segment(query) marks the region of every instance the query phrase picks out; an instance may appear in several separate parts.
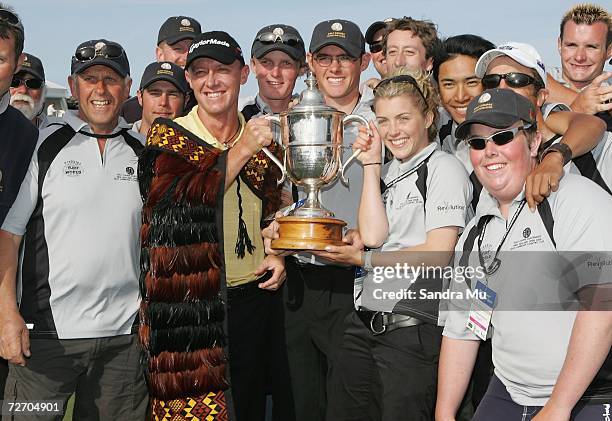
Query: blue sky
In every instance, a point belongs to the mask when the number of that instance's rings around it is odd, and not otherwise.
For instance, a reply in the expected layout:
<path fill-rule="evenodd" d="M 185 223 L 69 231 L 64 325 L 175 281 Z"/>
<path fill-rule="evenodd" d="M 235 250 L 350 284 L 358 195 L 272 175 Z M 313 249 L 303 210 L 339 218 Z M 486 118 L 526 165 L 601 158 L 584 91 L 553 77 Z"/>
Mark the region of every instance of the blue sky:
<path fill-rule="evenodd" d="M 320 21 L 335 18 L 349 19 L 358 24 L 364 32 L 372 21 L 406 15 L 435 22 L 442 37 L 470 33 L 482 36 L 497 44 L 506 41 L 518 41 L 530 43 L 537 48 L 547 66 L 559 65 L 556 43 L 561 15 L 576 2 L 563 0 L 550 1 L 518 0 L 503 1 L 397 0 L 311 1 L 271 0 L 256 1 L 164 0 L 2 0 L 15 7 L 24 22 L 26 33 L 25 50 L 42 58 L 48 79 L 66 86 L 70 67 L 70 58 L 79 43 L 89 39 L 104 38 L 120 42 L 127 51 L 134 81 L 132 94 L 136 89 L 145 66 L 156 59 L 154 53 L 159 27 L 168 16 L 185 15 L 195 17 L 202 25 L 203 30 L 225 30 L 234 36 L 248 56 L 253 37 L 259 28 L 272 23 L 285 23 L 297 27 L 308 45 L 313 27 Z M 243 89 L 244 94 L 256 93 L 256 85 L 252 78 Z M 304 85 L 298 81 L 295 90 L 301 90 Z M 373 70 L 368 70 L 367 75 L 374 75 Z"/>

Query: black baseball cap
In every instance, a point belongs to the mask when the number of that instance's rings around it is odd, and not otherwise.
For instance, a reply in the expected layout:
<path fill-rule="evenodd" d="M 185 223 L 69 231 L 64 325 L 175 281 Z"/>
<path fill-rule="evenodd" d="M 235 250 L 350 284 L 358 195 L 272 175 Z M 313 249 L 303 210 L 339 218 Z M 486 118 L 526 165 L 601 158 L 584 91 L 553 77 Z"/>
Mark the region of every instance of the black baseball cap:
<path fill-rule="evenodd" d="M 470 126 L 475 123 L 479 123 L 491 127 L 500 129 L 509 127 L 520 120 L 528 124 L 536 124 L 536 111 L 532 103 L 524 97 L 509 89 L 501 89 L 498 88 L 486 90 L 468 104 L 466 120 L 457 127 L 455 135 L 459 139 L 465 139 L 469 133 Z"/>
<path fill-rule="evenodd" d="M 213 59 L 227 65 L 232 63 L 237 59 L 244 65 L 245 61 L 240 47 L 236 40 L 227 33 L 223 31 L 211 31 L 203 33 L 194 39 L 193 43 L 190 48 L 187 57 L 185 69 L 187 69 L 194 60 L 199 58 L 206 57 Z"/>
<path fill-rule="evenodd" d="M 164 61 L 165 62 L 154 62 L 149 64 L 145 69 L 142 76 L 139 89 L 142 90 L 148 87 L 153 83 L 161 80 L 170 82 L 178 88 L 182 93 L 186 93 L 188 91 L 188 87 L 184 71 L 181 67 L 173 63 Z"/>
<path fill-rule="evenodd" d="M 387 24 L 393 20 L 393 18 L 388 18 L 383 21 L 377 21 L 371 24 L 367 29 L 365 35 L 365 41 L 371 46 L 374 42 L 375 44 L 374 35 L 380 30 L 386 28 Z"/>
<path fill-rule="evenodd" d="M 365 51 L 365 40 L 361 31 L 357 25 L 351 21 L 339 19 L 334 19 L 321 22 L 314 28 L 312 35 L 309 49 L 310 53 L 315 53 L 325 46 L 331 45 L 335 45 L 343 49 L 352 57 L 360 57 Z"/>
<path fill-rule="evenodd" d="M 40 59 L 33 55 L 28 53 L 24 53 L 24 60 L 20 67 L 18 68 L 17 73 L 26 73 L 30 74 L 36 78 L 40 80 L 45 81 L 45 75 L 44 68 Z"/>
<path fill-rule="evenodd" d="M 164 41 L 170 45 L 174 44 L 179 41 L 186 39 L 190 39 L 193 40 L 197 35 L 201 34 L 201 26 L 199 22 L 193 18 L 185 16 L 172 16 L 165 21 L 159 29 L 157 45 Z"/>
<path fill-rule="evenodd" d="M 99 39 L 95 40 L 91 40 L 81 43 L 76 49 L 71 62 L 71 74 L 79 73 L 94 65 L 103 65 L 115 70 L 122 78 L 130 74 L 129 62 L 125 51 L 121 45 L 115 42 L 104 39 Z"/>
<path fill-rule="evenodd" d="M 263 27 L 258 31 L 251 48 L 251 56 L 257 58 L 261 58 L 271 51 L 281 51 L 286 53 L 293 59 L 302 63 L 305 61 L 305 48 L 303 39 L 297 30 L 292 26 L 281 24 L 275 24 Z"/>

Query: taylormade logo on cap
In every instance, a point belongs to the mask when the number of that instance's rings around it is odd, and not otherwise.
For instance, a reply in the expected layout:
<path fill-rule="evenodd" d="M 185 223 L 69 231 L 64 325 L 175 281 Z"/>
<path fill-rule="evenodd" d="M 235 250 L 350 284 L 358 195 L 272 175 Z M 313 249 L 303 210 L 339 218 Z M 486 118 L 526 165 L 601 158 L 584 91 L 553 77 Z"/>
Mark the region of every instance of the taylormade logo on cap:
<path fill-rule="evenodd" d="M 228 42 L 219 40 L 217 39 L 205 39 L 191 45 L 189 52 L 191 54 L 197 48 L 201 46 L 206 45 L 212 44 L 221 45 L 225 47 L 230 48 L 230 44 Z"/>

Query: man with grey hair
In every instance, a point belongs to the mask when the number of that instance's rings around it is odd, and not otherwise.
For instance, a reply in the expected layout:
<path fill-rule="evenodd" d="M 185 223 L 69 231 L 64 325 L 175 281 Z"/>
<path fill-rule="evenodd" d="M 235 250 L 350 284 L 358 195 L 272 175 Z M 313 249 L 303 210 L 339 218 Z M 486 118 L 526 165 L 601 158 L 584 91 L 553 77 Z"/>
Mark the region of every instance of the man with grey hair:
<path fill-rule="evenodd" d="M 40 59 L 32 54 L 24 53 L 23 61 L 12 79 L 10 91 L 11 98 L 10 105 L 17 109 L 40 130 L 48 126 L 49 122 L 43 109 L 46 97 L 46 89 L 44 68 Z"/>
<path fill-rule="evenodd" d="M 142 142 L 119 115 L 120 108 L 128 95 L 131 84 L 129 62 L 121 44 L 98 38 L 79 44 L 72 58 L 71 75 L 68 80 L 72 94 L 80 105 L 77 113 L 66 113 L 60 122 L 42 130 L 28 169 L 18 194 L 0 230 L 0 356 L 10 361 L 4 401 L 56 401 L 59 405 L 51 410 L 50 418 L 59 419 L 71 395 L 75 394 L 74 419 L 144 419 L 148 400 L 136 331 L 139 300 L 139 236 L 142 204 L 137 177 L 138 155 L 143 147 Z M 23 265 L 18 266 L 18 251 L 23 239 Z M 32 413 L 15 413 L 13 419 L 26 419 Z"/>

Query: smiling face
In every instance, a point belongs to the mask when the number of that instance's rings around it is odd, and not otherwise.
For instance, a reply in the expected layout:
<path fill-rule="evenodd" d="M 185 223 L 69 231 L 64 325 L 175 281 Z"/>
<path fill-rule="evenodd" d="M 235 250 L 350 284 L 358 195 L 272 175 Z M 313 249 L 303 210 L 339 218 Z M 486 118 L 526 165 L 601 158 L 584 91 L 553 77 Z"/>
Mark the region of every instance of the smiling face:
<path fill-rule="evenodd" d="M 212 116 L 220 116 L 228 112 L 237 110 L 238 98 L 241 85 L 247 82 L 249 71 L 248 66 L 244 66 L 237 60 L 230 64 L 224 64 L 213 59 L 205 57 L 193 61 L 186 72 L 186 78 L 192 88 L 199 107 L 206 113 Z"/>
<path fill-rule="evenodd" d="M 439 86 L 440 98 L 443 106 L 449 113 L 455 122 L 459 124 L 465 120 L 466 116 L 467 106 L 472 99 L 480 94 L 483 90 L 480 80 L 475 73 L 475 66 L 477 61 L 474 57 L 463 55 L 458 55 L 441 64 L 439 68 Z"/>
<path fill-rule="evenodd" d="M 83 121 L 87 122 L 95 133 L 109 134 L 116 126 L 120 109 L 124 101 L 128 98 L 132 80 L 122 78 L 115 71 L 104 65 L 93 65 L 77 75 L 74 80 L 71 76 L 68 80 L 73 97 L 79 101 L 79 116 Z"/>
<path fill-rule="evenodd" d="M 387 37 L 386 52 L 386 64 L 388 72 L 392 72 L 401 68 L 405 67 L 416 70 L 424 70 L 428 71 L 432 69 L 433 65 L 433 58 L 426 58 L 426 49 L 421 39 L 409 30 L 396 30 L 389 33 Z"/>
<path fill-rule="evenodd" d="M 558 47 L 561 59 L 563 74 L 564 78 L 576 88 L 581 89 L 591 83 L 593 79 L 602 73 L 606 61 L 612 54 L 612 44 L 606 49 L 606 41 L 608 29 L 604 22 L 596 22 L 592 25 L 582 24 L 577 24 L 570 19 L 564 26 L 563 31 L 563 36 L 558 41 Z"/>
<path fill-rule="evenodd" d="M 188 51 L 192 43 L 192 39 L 185 39 L 177 42 L 171 45 L 164 41 L 162 41 L 156 49 L 156 57 L 158 62 L 165 61 L 171 62 L 183 68 L 185 67 Z"/>
<path fill-rule="evenodd" d="M 259 94 L 268 105 L 271 101 L 288 99 L 292 95 L 296 80 L 299 74 L 300 66 L 299 62 L 292 59 L 287 53 L 277 50 L 270 52 L 258 59 L 254 57 L 251 60 L 251 68 L 257 80 L 259 89 Z"/>
<path fill-rule="evenodd" d="M 386 146 L 391 152 L 395 158 L 401 161 L 408 160 L 424 148 L 429 144 L 428 129 L 434 119 L 430 112 L 425 116 L 408 93 L 396 96 L 377 98 L 375 104 L 376 121 L 379 133 Z"/>
<path fill-rule="evenodd" d="M 347 52 L 338 46 L 333 45 L 329 45 L 322 48 L 313 54 L 308 53 L 308 62 L 316 77 L 319 89 L 323 92 L 327 99 L 329 98 L 339 101 L 347 97 L 358 95 L 359 89 L 360 73 L 366 69 L 369 63 L 369 54 L 365 54 L 360 58 L 355 59 L 342 65 L 339 63 L 340 57 L 347 56 Z M 315 58 L 329 56 L 333 58 L 331 64 L 327 67 L 321 66 Z"/>
<path fill-rule="evenodd" d="M 519 130 L 513 140 L 506 144 L 501 146 L 496 145 L 492 140 L 487 141 L 485 149 L 481 150 L 470 148 L 470 157 L 476 176 L 486 190 L 502 205 L 506 205 L 512 202 L 517 195 L 522 191 L 525 181 L 534 166 L 540 141 L 539 134 L 529 144 L 525 131 Z M 470 129 L 470 137 L 475 136 L 487 137 L 495 133 L 505 130 L 493 128 L 480 124 L 471 124 Z M 518 127 L 524 124 L 520 121 L 509 127 Z"/>
<path fill-rule="evenodd" d="M 142 118 L 147 127 L 151 125 L 154 120 L 159 117 L 174 119 L 182 114 L 185 96 L 176 86 L 169 82 L 164 80 L 159 80 L 147 86 L 144 90 L 137 92 L 139 102 L 143 109 Z"/>
<path fill-rule="evenodd" d="M 19 64 L 15 56 L 15 42 L 12 35 L 10 33 L 7 38 L 0 38 L 0 95 L 2 95 L 8 91 L 12 81 L 13 76 Z"/>

